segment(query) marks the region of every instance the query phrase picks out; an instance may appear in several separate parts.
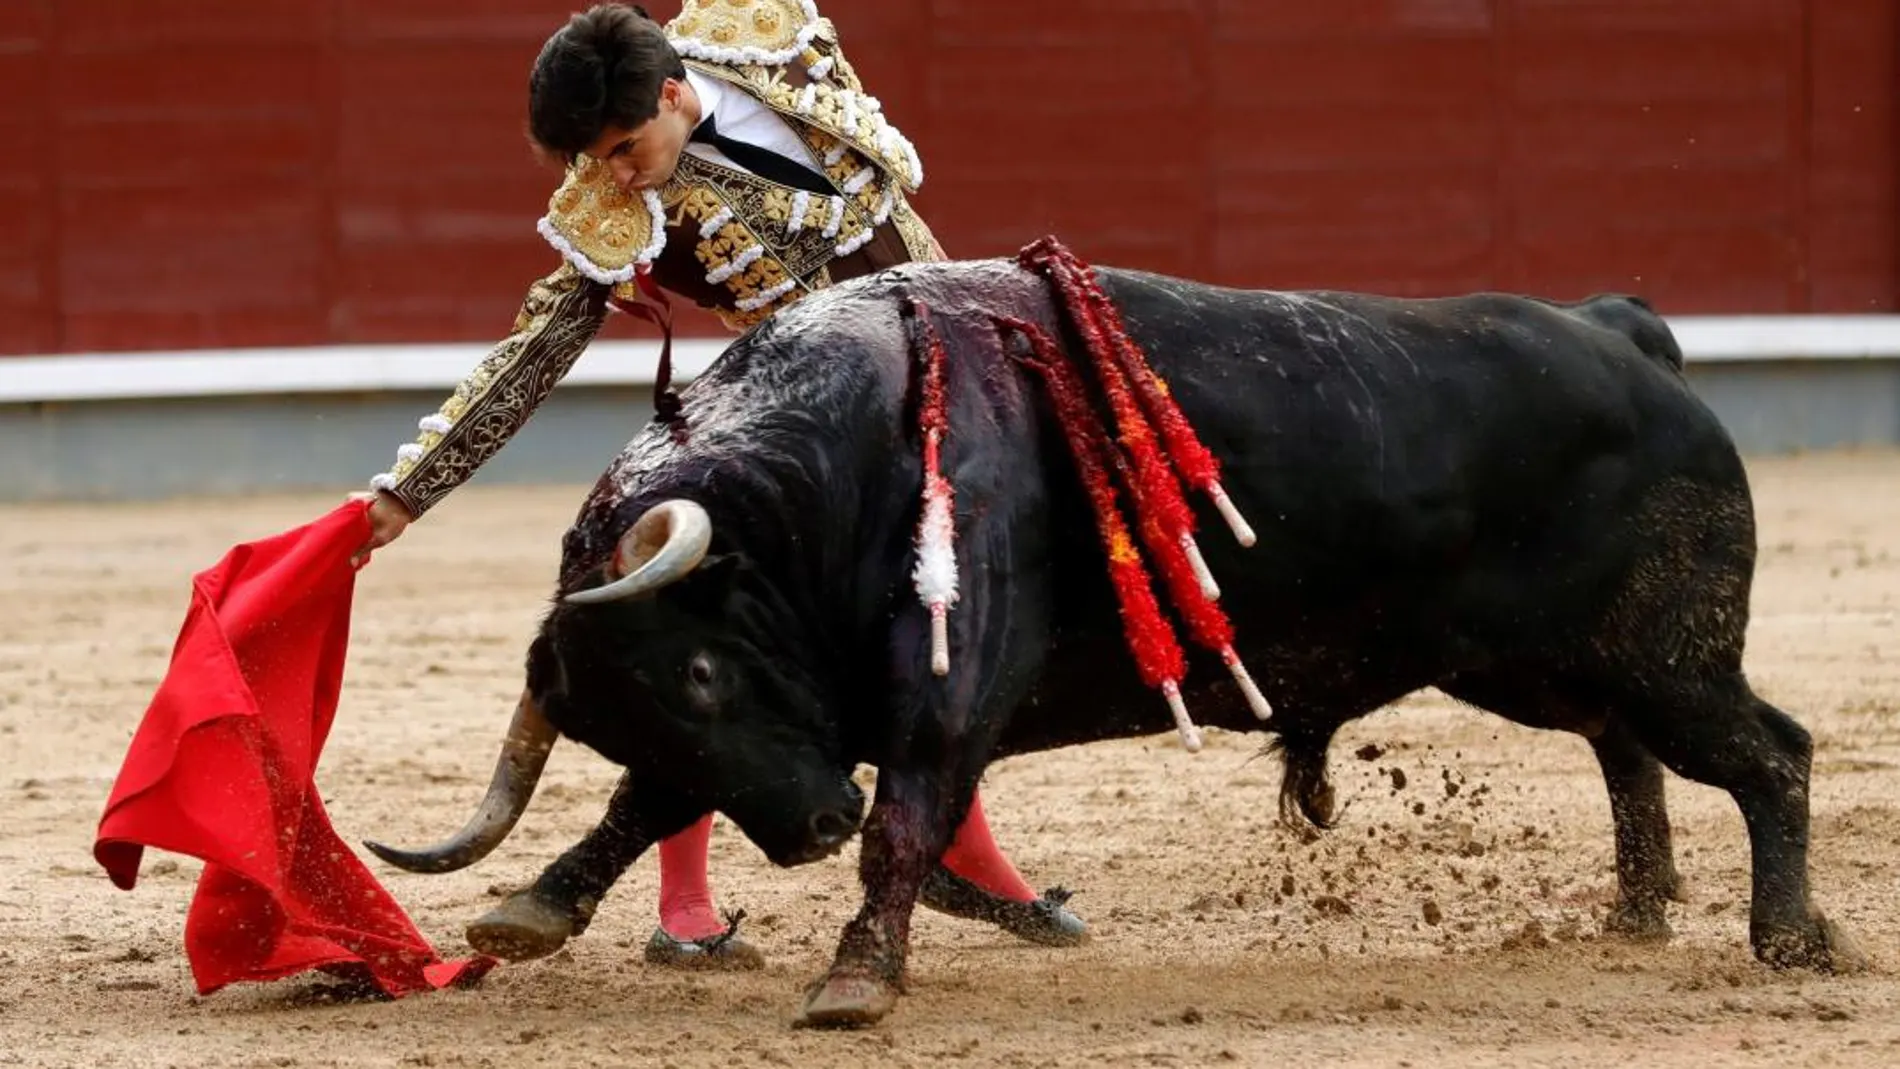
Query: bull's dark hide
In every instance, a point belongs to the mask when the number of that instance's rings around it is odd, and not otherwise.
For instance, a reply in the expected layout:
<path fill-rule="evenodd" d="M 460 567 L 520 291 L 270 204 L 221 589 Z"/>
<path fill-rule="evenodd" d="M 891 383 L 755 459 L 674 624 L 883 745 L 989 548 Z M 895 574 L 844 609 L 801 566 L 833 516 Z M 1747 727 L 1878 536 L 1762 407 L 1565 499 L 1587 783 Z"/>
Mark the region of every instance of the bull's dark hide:
<path fill-rule="evenodd" d="M 1754 853 L 1754 952 L 1774 965 L 1852 966 L 1859 958 L 1807 899 L 1807 732 L 1752 692 L 1741 669 L 1756 540 L 1747 478 L 1728 434 L 1688 386 L 1668 326 L 1639 300 L 1609 295 L 1569 304 L 1497 293 L 1422 301 L 1330 292 L 1258 293 L 1109 268 L 1100 275 L 1134 336 L 1224 470 L 1226 488 L 1259 537 L 1242 549 L 1200 499 L 1201 542 L 1244 657 L 1277 713 L 1259 725 L 1214 656 L 1194 650 L 1183 691 L 1202 723 L 1267 734 L 1285 756 L 1282 810 L 1323 826 L 1333 818 L 1325 752 L 1339 725 L 1428 686 L 1522 723 L 1579 732 L 1597 752 L 1612 797 L 1620 883 L 1611 929 L 1658 935 L 1678 885 L 1663 802 L 1662 767 L 1730 791 L 1746 819 Z M 847 777 L 858 762 L 878 766 L 877 796 L 861 832 L 865 902 L 804 1014 L 811 1023 L 861 1023 L 888 1010 L 902 977 L 912 902 L 987 763 L 1000 756 L 1171 729 L 1167 707 L 1137 679 L 1125 649 L 1093 519 L 1035 380 L 1000 351 L 993 317 L 1016 316 L 1076 345 L 1060 307 L 1040 277 L 1002 260 L 908 266 L 817 293 L 746 335 L 683 394 L 689 435 L 649 428 L 610 466 L 564 539 L 560 593 L 599 586 L 623 534 L 659 503 L 681 499 L 702 506 L 713 531 L 706 559 L 683 580 L 628 601 L 554 605 L 529 655 L 529 690 L 556 727 L 629 770 L 604 822 L 522 895 L 565 938 L 645 847 L 718 808 L 777 862 L 800 863 L 836 850 L 862 805 Z M 928 617 L 910 587 L 920 474 L 914 372 L 900 313 L 911 299 L 924 301 L 948 348 L 949 430 L 943 465 L 955 488 L 962 597 L 949 618 L 954 670 L 942 680 L 929 671 Z"/>

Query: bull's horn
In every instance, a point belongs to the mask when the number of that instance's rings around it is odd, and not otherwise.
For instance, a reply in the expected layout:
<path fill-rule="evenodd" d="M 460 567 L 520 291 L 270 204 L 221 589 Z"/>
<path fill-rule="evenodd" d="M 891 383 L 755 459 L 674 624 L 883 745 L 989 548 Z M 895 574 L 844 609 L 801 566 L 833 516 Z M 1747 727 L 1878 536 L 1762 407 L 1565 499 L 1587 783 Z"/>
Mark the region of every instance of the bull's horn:
<path fill-rule="evenodd" d="M 567 594 L 565 601 L 576 604 L 592 604 L 634 597 L 655 591 L 688 575 L 706 557 L 712 537 L 712 523 L 704 507 L 693 501 L 671 498 L 646 511 L 618 543 L 610 571 L 613 580 L 601 586 Z"/>
<path fill-rule="evenodd" d="M 482 859 L 507 837 L 530 801 L 551 750 L 558 737 L 558 730 L 547 720 L 532 696 L 524 692 L 511 722 L 488 789 L 478 811 L 459 832 L 436 846 L 410 852 L 369 841 L 363 844 L 379 858 L 404 870 L 421 873 L 441 873 L 459 870 Z"/>

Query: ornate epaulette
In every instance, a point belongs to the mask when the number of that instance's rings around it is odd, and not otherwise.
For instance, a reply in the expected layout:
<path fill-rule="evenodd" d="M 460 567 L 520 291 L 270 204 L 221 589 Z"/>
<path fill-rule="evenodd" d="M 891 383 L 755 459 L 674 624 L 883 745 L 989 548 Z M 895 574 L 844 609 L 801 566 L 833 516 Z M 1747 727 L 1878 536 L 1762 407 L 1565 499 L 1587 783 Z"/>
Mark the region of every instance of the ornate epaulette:
<path fill-rule="evenodd" d="M 664 26 L 674 48 L 682 57 L 727 65 L 784 65 L 801 55 L 825 27 L 813 0 L 685 0 L 681 14 Z"/>
<path fill-rule="evenodd" d="M 631 280 L 640 268 L 656 259 L 665 246 L 665 210 L 661 193 L 650 189 L 634 195 L 619 188 L 605 162 L 583 155 L 568 169 L 565 179 L 550 198 L 548 213 L 536 224 L 540 232 L 575 268 L 592 280 L 610 285 Z"/>
<path fill-rule="evenodd" d="M 704 73 L 739 84 L 775 111 L 842 140 L 893 176 L 906 192 L 915 193 L 924 181 L 922 163 L 912 143 L 883 115 L 880 100 L 868 94 L 840 48 L 835 27 L 820 15 L 813 0 L 687 0 L 683 13 L 665 26 L 667 36 L 679 55 Z M 809 81 L 797 87 L 785 78 L 785 69 L 797 63 Z"/>

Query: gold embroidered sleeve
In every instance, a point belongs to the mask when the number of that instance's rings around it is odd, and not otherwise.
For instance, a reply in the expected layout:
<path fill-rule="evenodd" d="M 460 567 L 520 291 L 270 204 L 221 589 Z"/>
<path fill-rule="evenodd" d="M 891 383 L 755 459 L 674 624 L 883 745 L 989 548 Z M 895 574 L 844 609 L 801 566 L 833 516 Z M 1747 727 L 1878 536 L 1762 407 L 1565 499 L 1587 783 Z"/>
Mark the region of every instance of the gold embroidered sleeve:
<path fill-rule="evenodd" d="M 466 480 L 509 441 L 577 360 L 605 321 L 608 287 L 584 277 L 567 263 L 531 287 L 511 332 L 455 389 L 437 412 L 419 421 L 420 437 L 400 448 L 394 468 L 373 478 L 371 487 L 390 492 L 417 518 Z"/>

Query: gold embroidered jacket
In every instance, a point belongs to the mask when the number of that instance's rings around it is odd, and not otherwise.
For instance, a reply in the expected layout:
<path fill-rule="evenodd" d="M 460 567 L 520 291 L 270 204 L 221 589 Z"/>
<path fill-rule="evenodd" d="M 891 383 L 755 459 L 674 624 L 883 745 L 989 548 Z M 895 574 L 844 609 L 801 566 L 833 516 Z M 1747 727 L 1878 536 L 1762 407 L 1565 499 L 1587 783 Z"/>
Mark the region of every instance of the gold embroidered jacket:
<path fill-rule="evenodd" d="M 675 49 L 690 68 L 745 92 L 782 116 L 822 163 L 834 194 L 822 197 L 684 153 L 666 186 L 630 195 L 617 188 L 605 163 L 583 156 L 570 167 L 537 228 L 562 257 L 561 267 L 532 286 L 510 336 L 497 345 L 436 412 L 420 421 L 420 437 L 399 449 L 395 466 L 371 481 L 420 516 L 465 480 L 512 437 L 574 363 L 605 321 L 609 293 L 634 300 L 636 271 L 649 270 L 658 285 L 715 311 L 730 329 L 743 330 L 816 289 L 904 262 L 944 258 L 941 248 L 905 199 L 922 184 L 922 165 L 913 146 L 888 121 L 841 52 L 835 30 L 810 0 L 688 0 L 682 14 L 664 27 Z"/>

